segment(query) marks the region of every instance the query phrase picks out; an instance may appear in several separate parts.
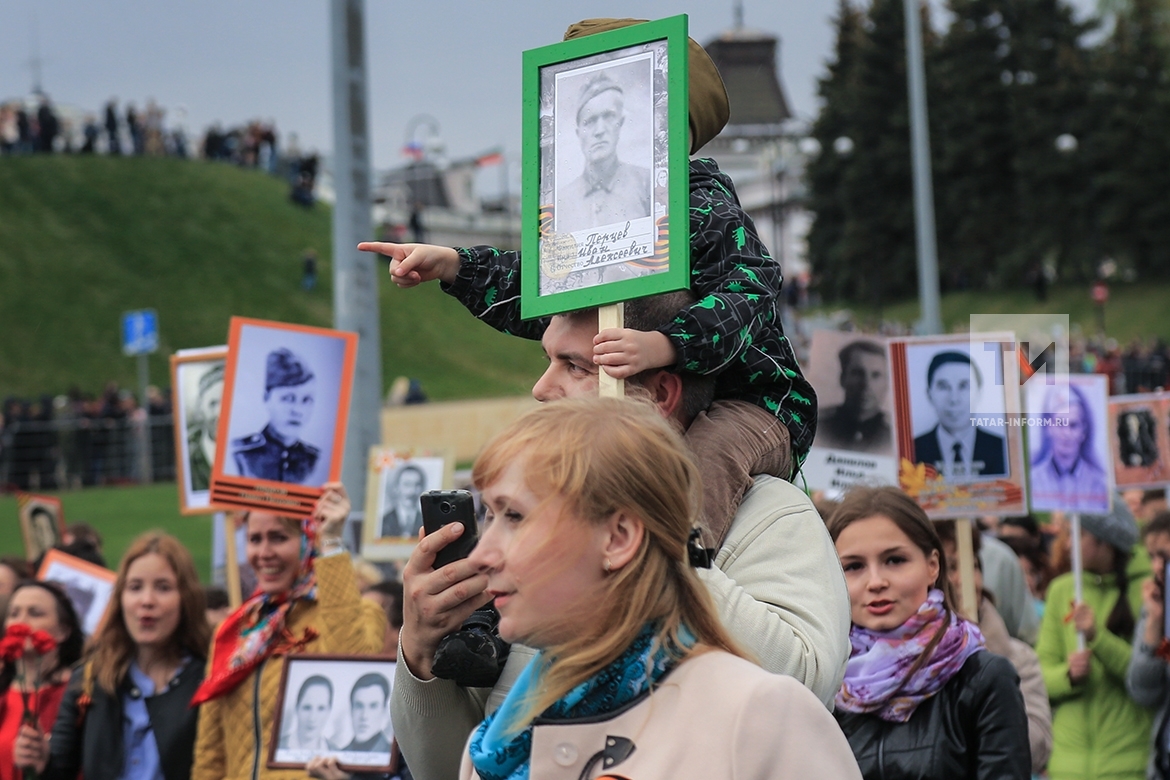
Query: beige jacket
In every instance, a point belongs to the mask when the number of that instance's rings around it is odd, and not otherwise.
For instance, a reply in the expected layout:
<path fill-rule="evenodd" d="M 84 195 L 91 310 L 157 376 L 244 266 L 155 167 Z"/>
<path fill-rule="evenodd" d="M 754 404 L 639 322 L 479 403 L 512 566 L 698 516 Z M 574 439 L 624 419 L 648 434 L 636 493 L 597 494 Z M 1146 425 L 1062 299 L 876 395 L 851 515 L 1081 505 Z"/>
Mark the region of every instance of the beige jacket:
<path fill-rule="evenodd" d="M 1016 670 L 1028 720 L 1028 731 L 1033 773 L 1037 775 L 1042 773 L 1052 752 L 1053 738 L 1051 708 L 1038 657 L 1035 651 L 1025 643 L 1011 636 L 1003 620 L 992 603 L 985 598 L 981 604 L 979 625 L 988 650 L 1009 660 Z"/>
<path fill-rule="evenodd" d="M 534 725 L 529 777 L 545 780 L 573 780 L 611 775 L 640 780 L 698 778 L 705 780 L 763 780 L 767 778 L 811 780 L 860 780 L 861 776 L 845 737 L 828 711 L 807 689 L 789 677 L 770 674 L 751 663 L 722 651 L 711 651 L 687 661 L 670 673 L 656 690 L 604 720 L 593 718 Z M 459 775 L 464 780 L 477 777 L 465 748 Z M 628 739 L 634 748 L 623 759 L 618 749 Z M 607 753 L 619 757 L 617 762 L 606 761 Z"/>
<path fill-rule="evenodd" d="M 849 653 L 850 604 L 843 574 L 833 543 L 809 498 L 794 485 L 773 477 L 760 475 L 746 495 L 710 570 L 699 570 L 731 635 L 769 672 L 791 676 L 806 687 L 829 708 L 841 683 Z M 464 689 L 447 680 L 420 681 L 403 662 L 398 664 L 390 703 L 395 735 L 411 772 L 419 780 L 454 780 L 467 736 L 504 698 L 534 651 L 514 645 L 503 674 L 493 689 Z"/>

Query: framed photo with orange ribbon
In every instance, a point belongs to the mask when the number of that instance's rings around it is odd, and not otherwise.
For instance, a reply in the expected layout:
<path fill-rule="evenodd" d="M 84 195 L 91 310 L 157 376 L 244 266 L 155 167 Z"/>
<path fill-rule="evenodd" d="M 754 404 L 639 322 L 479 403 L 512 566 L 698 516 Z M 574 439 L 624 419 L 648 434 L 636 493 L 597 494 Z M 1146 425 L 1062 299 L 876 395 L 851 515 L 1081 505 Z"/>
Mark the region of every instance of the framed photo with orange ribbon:
<path fill-rule="evenodd" d="M 897 338 L 890 341 L 890 368 L 895 409 L 895 431 L 899 486 L 918 502 L 932 520 L 986 515 L 1018 515 L 1027 513 L 1021 407 L 1018 374 L 1012 373 L 1013 365 L 994 352 L 972 348 L 972 343 L 1001 343 L 1014 340 L 1012 333 Z"/>
<path fill-rule="evenodd" d="M 1109 398 L 1108 413 L 1108 430 L 1117 488 L 1121 490 L 1132 488 L 1159 488 L 1170 484 L 1170 392 L 1113 396 Z"/>
<path fill-rule="evenodd" d="M 291 517 L 309 516 L 325 482 L 340 480 L 340 476 L 358 340 L 357 334 L 299 325 L 235 317 L 231 318 L 224 389 L 211 482 L 211 503 L 218 506 L 272 511 Z"/>
<path fill-rule="evenodd" d="M 57 583 L 63 589 L 73 605 L 86 635 L 93 636 L 99 629 L 114 588 L 116 574 L 110 570 L 53 548 L 45 554 L 37 574 L 37 580 Z"/>
<path fill-rule="evenodd" d="M 25 493 L 17 493 L 17 504 L 21 531 L 25 548 L 26 560 L 34 562 L 51 549 L 62 542 L 65 532 L 64 514 L 61 500 L 54 497 Z"/>
<path fill-rule="evenodd" d="M 176 478 L 181 515 L 205 514 L 217 511 L 210 499 L 211 470 L 215 459 L 218 425 L 225 381 L 226 345 L 206 348 L 182 350 L 171 356 L 171 374 L 173 419 L 176 459 Z"/>
<path fill-rule="evenodd" d="M 681 15 L 582 37 L 523 52 L 522 317 L 531 318 L 689 288 L 689 162 L 687 72 L 687 16 Z"/>
<path fill-rule="evenodd" d="M 423 450 L 401 447 L 377 446 L 370 449 L 365 518 L 363 525 L 362 556 L 377 561 L 406 559 L 417 542 L 422 523 L 420 497 L 425 491 L 451 489 L 453 481 L 453 457 L 449 451 L 440 449 Z"/>

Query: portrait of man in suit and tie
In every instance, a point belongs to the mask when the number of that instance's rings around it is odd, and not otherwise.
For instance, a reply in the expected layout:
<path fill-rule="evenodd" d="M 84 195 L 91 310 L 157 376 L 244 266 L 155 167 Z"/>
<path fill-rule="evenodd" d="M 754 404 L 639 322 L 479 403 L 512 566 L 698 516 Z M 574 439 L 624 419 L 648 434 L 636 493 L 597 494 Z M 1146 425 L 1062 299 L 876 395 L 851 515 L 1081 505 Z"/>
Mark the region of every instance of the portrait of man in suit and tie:
<path fill-rule="evenodd" d="M 420 466 L 412 463 L 406 463 L 398 468 L 397 472 L 387 477 L 380 528 L 378 536 L 382 538 L 393 537 L 405 537 L 416 539 L 422 524 L 421 508 L 419 498 L 429 488 L 426 474 Z"/>
<path fill-rule="evenodd" d="M 982 392 L 982 378 L 978 367 L 973 365 L 969 355 L 955 349 L 946 349 L 935 354 L 930 361 L 925 380 L 926 400 L 934 410 L 937 421 L 933 427 L 914 438 L 915 462 L 928 464 L 947 480 L 964 481 L 987 477 L 1002 477 L 1007 475 L 1007 454 L 1005 437 L 975 425 L 972 419 L 972 399 Z"/>

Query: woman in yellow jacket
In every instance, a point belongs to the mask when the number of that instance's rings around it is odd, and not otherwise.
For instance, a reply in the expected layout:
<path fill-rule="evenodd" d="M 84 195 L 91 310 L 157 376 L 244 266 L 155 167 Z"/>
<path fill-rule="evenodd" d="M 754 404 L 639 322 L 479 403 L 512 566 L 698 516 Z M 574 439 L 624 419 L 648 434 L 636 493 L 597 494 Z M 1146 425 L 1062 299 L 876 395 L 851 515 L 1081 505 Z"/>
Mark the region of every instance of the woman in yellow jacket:
<path fill-rule="evenodd" d="M 312 517 L 300 521 L 257 511 L 247 515 L 247 556 L 259 580 L 255 593 L 217 629 L 205 680 L 191 703 L 201 705 L 192 780 L 304 780 L 304 770 L 270 770 L 266 765 L 285 658 L 293 653 L 376 654 L 381 651 L 386 625 L 385 614 L 375 603 L 362 599 L 340 534 L 351 505 L 341 483 L 327 483 Z"/>

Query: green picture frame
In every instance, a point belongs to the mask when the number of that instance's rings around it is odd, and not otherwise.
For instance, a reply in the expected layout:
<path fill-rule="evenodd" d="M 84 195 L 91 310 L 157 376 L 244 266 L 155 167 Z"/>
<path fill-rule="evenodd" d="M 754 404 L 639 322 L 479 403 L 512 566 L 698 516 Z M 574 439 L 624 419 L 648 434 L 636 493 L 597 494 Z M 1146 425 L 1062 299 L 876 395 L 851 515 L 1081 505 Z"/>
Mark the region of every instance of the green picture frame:
<path fill-rule="evenodd" d="M 591 35 L 527 51 L 523 55 L 523 123 L 521 315 L 529 319 L 689 288 L 689 197 L 688 20 L 685 14 Z"/>

